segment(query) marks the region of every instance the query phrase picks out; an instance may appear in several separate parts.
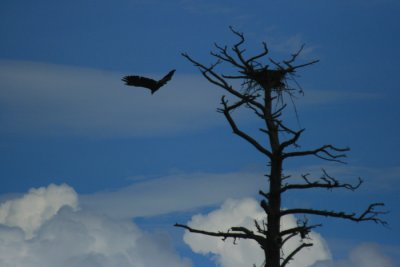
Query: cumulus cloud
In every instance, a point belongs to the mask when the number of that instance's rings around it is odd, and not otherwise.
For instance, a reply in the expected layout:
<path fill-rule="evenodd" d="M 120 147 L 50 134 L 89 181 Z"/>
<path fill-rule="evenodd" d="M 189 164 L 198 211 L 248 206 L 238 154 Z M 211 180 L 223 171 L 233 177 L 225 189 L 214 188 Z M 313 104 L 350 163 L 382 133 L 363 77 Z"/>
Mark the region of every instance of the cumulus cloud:
<path fill-rule="evenodd" d="M 195 252 L 203 254 L 207 254 L 211 253 L 216 261 L 223 267 L 250 266 L 250 264 L 262 265 L 264 259 L 262 250 L 259 248 L 258 244 L 250 240 L 239 240 L 236 245 L 230 240 L 223 241 L 220 239 L 203 235 L 185 232 L 184 236 L 184 240 L 191 248 Z M 205 215 L 196 215 L 187 223 L 190 227 L 212 231 L 225 231 L 234 226 L 243 226 L 255 230 L 254 223 L 254 219 L 260 221 L 265 218 L 265 213 L 259 206 L 258 202 L 254 199 L 246 198 L 247 199 L 236 200 L 230 199 L 224 202 L 220 208 Z M 311 232 L 310 235 L 315 246 L 305 249 L 298 254 L 294 261 L 290 262 L 288 266 L 293 267 L 307 267 L 320 260 L 330 259 L 330 252 L 323 238 L 317 232 Z M 292 216 L 285 216 L 282 222 L 282 229 L 288 229 L 296 226 L 296 218 Z M 299 245 L 300 239 L 293 239 L 286 245 L 284 252 L 286 255 L 295 249 Z"/>
<path fill-rule="evenodd" d="M 349 257 L 345 260 L 335 261 L 325 261 L 314 264 L 312 267 L 396 267 L 395 263 L 389 257 L 382 253 L 378 245 L 374 244 L 366 243 L 360 245 L 355 248 L 349 253 Z"/>
<path fill-rule="evenodd" d="M 26 233 L 27 238 L 31 238 L 36 230 L 46 221 L 53 217 L 58 211 L 62 207 L 66 205 L 76 210 L 78 205 L 78 198 L 76 192 L 70 187 L 66 185 L 57 186 L 52 184 L 46 188 L 44 187 L 30 189 L 27 194 L 20 198 L 6 201 L 0 205 L 0 224 L 12 227 L 16 226 L 22 229 Z"/>
<path fill-rule="evenodd" d="M 52 267 L 56 266 L 65 267 L 69 266 L 80 267 L 100 266 L 109 267 L 153 267 L 162 265 L 188 267 L 192 264 L 187 260 L 180 258 L 174 250 L 167 237 L 160 234 L 156 235 L 150 235 L 142 231 L 128 219 L 116 219 L 94 213 L 83 209 L 77 210 L 77 200 L 75 191 L 67 185 L 51 185 L 45 188 L 33 189 L 20 198 L 7 201 L 1 205 L 0 210 L 2 217 L 0 224 L 0 265 L 6 267 L 22 266 L 27 267 Z M 33 203 L 29 204 L 30 199 Z"/>

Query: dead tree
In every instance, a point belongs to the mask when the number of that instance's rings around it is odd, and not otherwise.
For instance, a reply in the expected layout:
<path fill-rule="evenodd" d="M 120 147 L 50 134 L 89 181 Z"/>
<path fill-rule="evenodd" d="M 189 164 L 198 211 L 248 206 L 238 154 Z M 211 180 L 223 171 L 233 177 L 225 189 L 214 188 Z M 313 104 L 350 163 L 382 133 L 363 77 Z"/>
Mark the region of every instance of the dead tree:
<path fill-rule="evenodd" d="M 243 227 L 232 227 L 228 230 L 215 232 L 204 229 L 193 229 L 187 225 L 179 224 L 174 225 L 194 233 L 236 240 L 243 239 L 249 239 L 258 243 L 264 252 L 265 258 L 265 267 L 285 267 L 303 249 L 313 245 L 308 236 L 311 230 L 322 224 L 310 224 L 308 220 L 298 221 L 297 227 L 281 230 L 281 220 L 286 215 L 320 216 L 343 219 L 357 222 L 368 221 L 383 224 L 387 224 L 380 217 L 384 212 L 379 209 L 384 203 L 373 203 L 360 213 L 324 210 L 308 208 L 295 208 L 283 209 L 281 203 L 285 193 L 292 190 L 309 189 L 330 189 L 344 188 L 352 191 L 358 188 L 362 182 L 361 178 L 356 184 L 343 183 L 331 176 L 324 169 L 321 178 L 312 178 L 305 174 L 295 180 L 283 174 L 283 163 L 290 158 L 313 156 L 325 161 L 342 162 L 350 148 L 342 148 L 329 144 L 307 150 L 301 150 L 297 143 L 305 129 L 294 129 L 283 122 L 282 115 L 287 106 L 283 97 L 292 97 L 294 92 L 289 83 L 289 79 L 301 68 L 315 64 L 318 60 L 311 61 L 301 64 L 296 64 L 302 47 L 287 60 L 277 61 L 266 59 L 269 52 L 265 42 L 261 52 L 248 58 L 243 47 L 245 39 L 243 34 L 231 28 L 231 32 L 240 39 L 232 47 L 222 46 L 215 44 L 216 51 L 210 54 L 217 60 L 214 64 L 204 65 L 185 53 L 181 54 L 197 67 L 203 76 L 211 83 L 224 90 L 233 100 L 229 101 L 224 94 L 221 98 L 221 107 L 217 110 L 224 115 L 234 133 L 246 141 L 265 157 L 268 162 L 268 185 L 267 190 L 259 190 L 261 198 L 260 205 L 266 214 L 266 220 L 261 222 L 254 221 L 256 231 Z M 240 108 L 246 108 L 252 111 L 262 122 L 263 128 L 259 129 L 265 137 L 261 141 L 241 129 L 233 117 L 232 112 Z M 297 248 L 285 255 L 282 252 L 286 242 L 297 235 L 302 241 Z M 226 63 L 235 69 L 235 74 L 228 75 L 217 72 L 216 67 L 222 63 Z M 241 81 L 239 88 L 233 86 L 234 81 Z"/>

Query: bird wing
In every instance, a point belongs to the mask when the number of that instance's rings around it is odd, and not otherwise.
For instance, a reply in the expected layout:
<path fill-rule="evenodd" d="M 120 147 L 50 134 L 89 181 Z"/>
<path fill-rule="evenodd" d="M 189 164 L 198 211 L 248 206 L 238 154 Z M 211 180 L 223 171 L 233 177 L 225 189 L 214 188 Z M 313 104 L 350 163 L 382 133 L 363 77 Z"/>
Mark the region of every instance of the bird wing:
<path fill-rule="evenodd" d="M 124 81 L 126 85 L 132 86 L 141 87 L 147 88 L 153 91 L 158 89 L 160 87 L 159 82 L 149 78 L 140 76 L 127 76 L 123 77 L 122 81 Z"/>
<path fill-rule="evenodd" d="M 159 79 L 158 83 L 160 87 L 164 85 L 169 81 L 170 81 L 176 70 L 174 70 L 176 69 L 172 70 L 160 80 Z"/>

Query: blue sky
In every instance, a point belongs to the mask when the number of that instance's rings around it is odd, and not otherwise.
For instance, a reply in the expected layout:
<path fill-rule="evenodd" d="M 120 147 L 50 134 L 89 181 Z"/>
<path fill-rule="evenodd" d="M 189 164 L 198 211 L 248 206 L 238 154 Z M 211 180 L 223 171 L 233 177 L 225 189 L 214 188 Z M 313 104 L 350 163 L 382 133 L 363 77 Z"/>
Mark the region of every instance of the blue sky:
<path fill-rule="evenodd" d="M 213 62 L 209 54 L 214 42 L 230 45 L 237 41 L 229 30 L 230 24 L 246 35 L 249 54 L 262 48 L 261 41 L 267 41 L 273 58 L 281 60 L 307 44 L 300 60 L 320 59 L 319 63 L 302 70 L 297 79 L 306 93 L 297 102 L 299 123 L 290 115 L 287 119 L 307 129 L 301 144 L 306 148 L 328 143 L 352 147 L 346 165 L 327 164 L 312 158 L 288 162 L 285 169 L 294 174 L 319 171 L 322 167 L 346 181 L 355 181 L 360 176 L 366 181 L 358 192 L 300 192 L 289 194 L 283 205 L 303 205 L 359 211 L 370 202 L 385 202 L 390 213 L 383 217 L 390 223 L 387 228 L 369 222 L 360 224 L 322 219 L 324 226 L 314 232 L 316 247 L 302 258 L 307 260 L 292 263 L 291 267 L 400 266 L 400 212 L 399 105 L 398 75 L 400 52 L 400 4 L 396 0 L 298 1 L 197 1 L 193 0 L 49 1 L 2 0 L 0 4 L 0 240 L 0 266 L 155 266 L 159 264 L 181 266 L 242 266 L 244 261 L 250 266 L 260 258 L 256 247 L 245 242 L 239 246 L 187 235 L 171 226 L 177 222 L 228 228 L 225 222 L 249 223 L 247 218 L 261 216 L 254 199 L 259 188 L 264 185 L 265 159 L 247 144 L 232 134 L 229 126 L 216 111 L 222 91 L 206 82 L 180 54 L 186 52 L 205 64 Z M 171 69 L 177 69 L 172 81 L 154 95 L 143 89 L 126 87 L 120 80 L 123 75 L 136 74 L 161 77 Z M 247 129 L 256 126 L 256 121 L 238 113 L 238 121 Z"/>

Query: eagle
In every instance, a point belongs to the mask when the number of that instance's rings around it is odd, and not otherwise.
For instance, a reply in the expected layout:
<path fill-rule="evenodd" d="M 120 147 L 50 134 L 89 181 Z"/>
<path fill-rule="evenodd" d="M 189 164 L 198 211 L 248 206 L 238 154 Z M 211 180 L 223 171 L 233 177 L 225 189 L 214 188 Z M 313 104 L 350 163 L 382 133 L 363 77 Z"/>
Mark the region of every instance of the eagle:
<path fill-rule="evenodd" d="M 174 75 L 175 70 L 176 69 L 172 70 L 161 79 L 157 81 L 150 78 L 139 76 L 134 75 L 130 76 L 126 76 L 122 78 L 122 81 L 124 81 L 126 85 L 130 86 L 143 87 L 148 89 L 151 90 L 151 94 L 153 94 L 163 86 L 169 81 L 170 81 L 173 75 Z"/>

